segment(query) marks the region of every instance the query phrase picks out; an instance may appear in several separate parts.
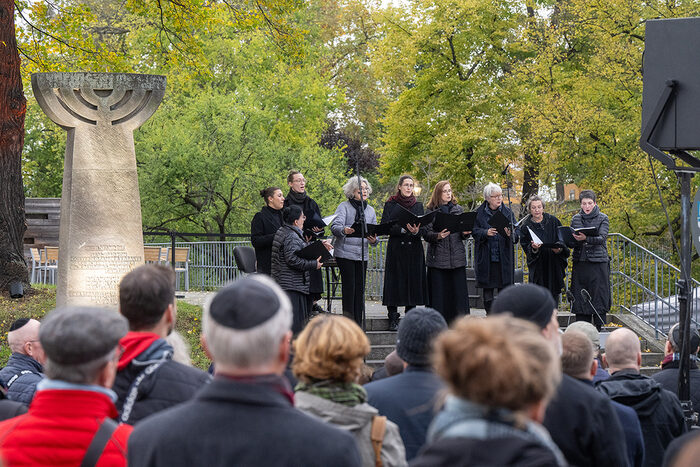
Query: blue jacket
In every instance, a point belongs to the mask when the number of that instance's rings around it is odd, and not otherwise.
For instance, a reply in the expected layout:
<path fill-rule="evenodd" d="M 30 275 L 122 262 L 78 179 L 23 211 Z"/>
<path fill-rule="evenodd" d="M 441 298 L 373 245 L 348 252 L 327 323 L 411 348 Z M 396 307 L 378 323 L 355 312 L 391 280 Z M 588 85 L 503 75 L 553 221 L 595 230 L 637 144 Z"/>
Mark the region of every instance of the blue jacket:
<path fill-rule="evenodd" d="M 488 222 L 491 216 L 487 210 L 488 203 L 485 201 L 477 210 L 477 215 L 472 234 L 474 239 L 475 261 L 475 271 L 478 287 L 487 288 L 495 288 L 499 285 L 491 281 L 490 274 L 490 269 L 492 265 L 500 266 L 503 286 L 511 284 L 511 272 L 513 268 L 513 262 L 511 254 L 513 244 L 510 239 L 498 234 L 494 237 L 488 237 L 487 233 L 490 226 Z M 515 219 L 511 210 L 503 204 L 498 208 L 506 217 L 512 219 L 515 225 Z M 515 226 L 515 242 L 519 242 L 519 228 Z M 492 256 L 495 252 L 499 259 L 498 263 L 492 261 Z"/>
<path fill-rule="evenodd" d="M 425 443 L 428 428 L 437 410 L 436 404 L 439 394 L 445 387 L 440 378 L 427 368 L 408 366 L 403 373 L 369 383 L 364 386 L 368 394 L 368 403 L 376 408 L 383 415 L 398 426 L 406 451 L 406 459 L 409 461 L 415 457 L 420 449 Z"/>
<path fill-rule="evenodd" d="M 13 353 L 10 357 L 6 365 L 0 372 L 0 384 L 7 389 L 7 399 L 29 405 L 33 398 L 36 390 L 36 385 L 44 378 L 42 365 L 32 357 L 18 353 Z"/>

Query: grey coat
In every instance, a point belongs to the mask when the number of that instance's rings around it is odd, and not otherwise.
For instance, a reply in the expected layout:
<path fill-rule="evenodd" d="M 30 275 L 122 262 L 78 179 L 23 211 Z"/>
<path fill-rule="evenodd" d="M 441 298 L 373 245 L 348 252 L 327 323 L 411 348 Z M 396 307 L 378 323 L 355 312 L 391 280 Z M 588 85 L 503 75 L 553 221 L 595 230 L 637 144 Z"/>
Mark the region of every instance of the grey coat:
<path fill-rule="evenodd" d="M 588 236 L 584 242 L 578 242 L 574 248 L 572 257 L 573 261 L 586 261 L 596 263 L 603 263 L 609 261 L 606 244 L 609 228 L 609 223 L 608 216 L 600 211 L 596 205 L 590 215 L 586 215 L 581 212 L 574 215 L 571 222 L 571 227 L 575 229 L 585 227 L 596 227 L 598 230 L 598 236 Z"/>
<path fill-rule="evenodd" d="M 431 268 L 444 269 L 454 269 L 466 266 L 466 248 L 463 234 L 459 232 L 452 233 L 447 237 L 443 239 L 438 239 L 438 232 L 433 230 L 431 222 L 427 227 L 424 237 L 428 244 L 426 259 L 426 266 Z M 450 214 L 458 215 L 464 212 L 462 207 L 458 205 L 453 205 L 450 210 Z"/>
<path fill-rule="evenodd" d="M 362 261 L 362 252 L 361 247 L 364 246 L 364 259 L 369 260 L 368 240 L 355 237 L 346 237 L 344 231 L 344 227 L 350 227 L 354 224 L 356 215 L 356 210 L 349 201 L 343 201 L 338 207 L 335 212 L 336 217 L 333 221 L 330 227 L 335 239 L 333 256 L 356 261 Z M 367 224 L 376 224 L 377 220 L 374 208 L 367 204 L 364 213 Z"/>
<path fill-rule="evenodd" d="M 373 417 L 379 415 L 377 409 L 366 403 L 356 405 L 352 407 L 330 401 L 303 391 L 295 392 L 295 407 L 302 411 L 325 422 L 347 431 L 354 435 L 362 461 L 362 465 L 366 467 L 375 467 L 375 455 L 370 436 Z M 382 465 L 387 467 L 407 465 L 405 450 L 397 425 L 391 421 L 387 420 L 386 429 L 381 451 Z"/>
<path fill-rule="evenodd" d="M 296 291 L 301 293 L 308 294 L 310 280 L 309 271 L 315 269 L 317 265 L 316 260 L 307 260 L 300 257 L 295 253 L 306 246 L 301 230 L 294 226 L 286 224 L 279 228 L 273 240 L 272 253 L 271 276 L 280 286 L 284 290 Z"/>

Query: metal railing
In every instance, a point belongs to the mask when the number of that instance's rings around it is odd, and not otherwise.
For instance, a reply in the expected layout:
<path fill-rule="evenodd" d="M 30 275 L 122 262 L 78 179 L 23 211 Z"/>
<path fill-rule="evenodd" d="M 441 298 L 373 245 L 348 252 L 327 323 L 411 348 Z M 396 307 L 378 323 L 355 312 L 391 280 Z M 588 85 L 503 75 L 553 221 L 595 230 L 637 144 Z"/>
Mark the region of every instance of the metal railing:
<path fill-rule="evenodd" d="M 612 312 L 628 312 L 634 314 L 655 328 L 658 335 L 664 335 L 678 319 L 678 306 L 676 284 L 681 275 L 678 268 L 654 253 L 621 234 L 613 233 L 608 236 L 608 251 L 611 258 L 611 276 Z M 251 246 L 251 241 L 242 239 L 231 241 L 210 241 L 190 242 L 176 241 L 174 247 L 190 247 L 190 287 L 195 289 L 214 290 L 243 274 L 237 269 L 232 250 L 237 246 Z M 380 301 L 382 296 L 387 239 L 379 239 L 377 245 L 369 250 L 367 282 L 367 298 Z M 699 321 L 697 311 L 700 307 L 700 282 L 693 280 L 694 293 L 691 301 L 693 322 L 697 325 Z M 528 273 L 525 256 L 522 248 L 516 248 L 516 267 L 523 269 L 525 277 Z M 474 252 L 473 241 L 470 237 L 467 241 L 467 268 L 474 268 Z M 561 310 L 569 309 L 565 294 L 562 294 Z M 146 244 L 172 248 L 172 242 Z M 567 276 L 572 268 L 570 258 Z"/>

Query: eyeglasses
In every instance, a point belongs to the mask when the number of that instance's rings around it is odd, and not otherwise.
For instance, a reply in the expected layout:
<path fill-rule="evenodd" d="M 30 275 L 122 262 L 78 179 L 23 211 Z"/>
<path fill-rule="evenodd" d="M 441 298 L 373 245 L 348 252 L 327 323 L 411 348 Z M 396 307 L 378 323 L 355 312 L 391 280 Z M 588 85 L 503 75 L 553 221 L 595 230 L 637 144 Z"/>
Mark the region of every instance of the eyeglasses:
<path fill-rule="evenodd" d="M 503 198 L 503 194 L 498 194 L 496 195 L 491 195 L 490 198 Z"/>

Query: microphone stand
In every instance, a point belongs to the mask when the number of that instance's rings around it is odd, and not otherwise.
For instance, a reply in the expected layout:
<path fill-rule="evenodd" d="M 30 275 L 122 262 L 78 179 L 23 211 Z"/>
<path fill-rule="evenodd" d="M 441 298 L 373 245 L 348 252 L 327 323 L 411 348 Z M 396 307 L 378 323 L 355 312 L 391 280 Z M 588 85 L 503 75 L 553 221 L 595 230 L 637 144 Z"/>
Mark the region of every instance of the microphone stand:
<path fill-rule="evenodd" d="M 584 288 L 581 289 L 581 294 L 586 300 L 593 311 L 598 318 L 601 323 L 601 327 L 605 324 L 601 316 L 595 307 L 592 303 L 592 301 L 590 293 Z"/>
<path fill-rule="evenodd" d="M 510 172 L 510 164 L 508 164 L 503 171 L 502 174 L 505 175 L 506 185 L 506 192 L 508 200 L 508 207 L 510 211 L 509 219 L 510 223 L 510 239 L 511 243 L 510 247 L 511 265 L 511 285 L 515 284 L 515 233 L 513 219 L 514 215 L 512 210 L 511 201 L 510 191 L 512 187 L 512 178 Z"/>
<path fill-rule="evenodd" d="M 364 204 L 365 200 L 362 188 L 362 179 L 360 175 L 359 162 L 359 157 L 356 161 L 356 171 L 360 196 L 360 214 L 361 236 L 361 256 L 362 278 L 362 321 L 361 325 L 363 332 L 366 332 L 366 307 L 365 303 L 366 299 L 366 271 L 367 259 L 365 258 L 364 247 L 364 242 L 366 241 L 367 229 Z"/>

